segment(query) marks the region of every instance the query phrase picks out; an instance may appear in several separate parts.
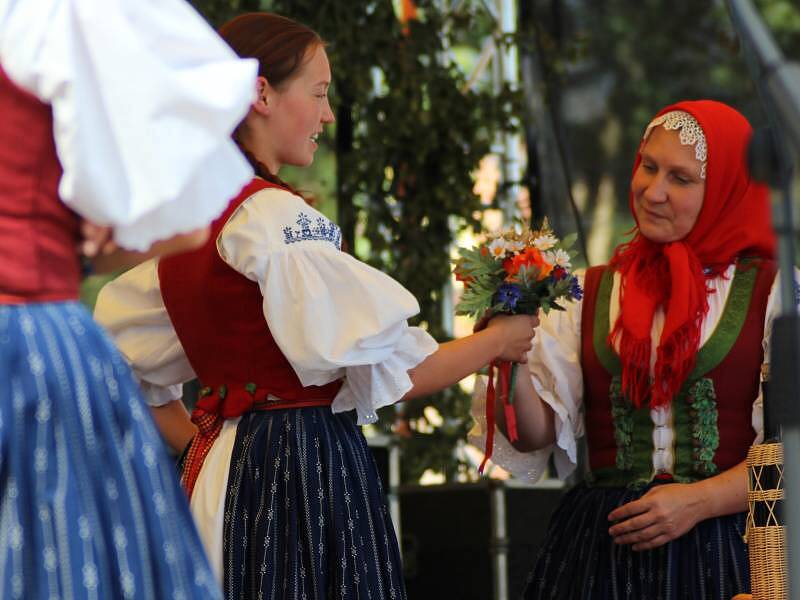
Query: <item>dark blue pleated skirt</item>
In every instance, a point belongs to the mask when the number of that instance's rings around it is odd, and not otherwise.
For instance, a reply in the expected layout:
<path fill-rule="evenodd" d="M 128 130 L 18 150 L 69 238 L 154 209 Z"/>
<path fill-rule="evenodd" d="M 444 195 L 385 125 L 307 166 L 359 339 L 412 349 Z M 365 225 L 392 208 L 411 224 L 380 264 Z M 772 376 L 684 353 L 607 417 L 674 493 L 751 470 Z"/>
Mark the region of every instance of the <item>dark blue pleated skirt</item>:
<path fill-rule="evenodd" d="M 239 422 L 231 463 L 223 524 L 224 589 L 227 600 L 336 600 L 353 599 L 392 600 L 405 598 L 399 549 L 374 460 L 360 429 L 349 414 L 333 415 L 329 407 L 318 407 L 248 413 Z"/>
<path fill-rule="evenodd" d="M 0 598 L 33 600 L 70 599 L 169 599 L 222 598 L 203 553 L 175 472 L 127 366 L 85 309 L 78 303 L 49 303 L 0 307 Z"/>
<path fill-rule="evenodd" d="M 598 600 L 730 600 L 737 593 L 750 592 L 747 547 L 743 539 L 746 514 L 742 513 L 703 521 L 687 534 L 654 550 L 633 552 L 628 545 L 615 545 L 608 533 L 610 525 L 606 516 L 617 507 L 640 497 L 650 488 L 640 489 L 590 487 L 582 483 L 570 491 L 554 514 L 524 594 L 524 599 Z"/>

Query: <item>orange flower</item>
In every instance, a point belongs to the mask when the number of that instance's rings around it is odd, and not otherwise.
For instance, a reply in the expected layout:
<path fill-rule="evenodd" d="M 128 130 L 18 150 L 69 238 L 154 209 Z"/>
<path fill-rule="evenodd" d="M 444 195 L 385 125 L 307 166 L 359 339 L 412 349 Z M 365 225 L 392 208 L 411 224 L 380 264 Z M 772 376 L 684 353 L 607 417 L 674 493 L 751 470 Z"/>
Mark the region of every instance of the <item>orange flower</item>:
<path fill-rule="evenodd" d="M 464 283 L 465 287 L 469 287 L 469 284 L 474 281 L 474 277 L 467 271 L 465 271 L 463 267 L 465 261 L 462 259 L 458 259 L 455 264 L 453 271 L 456 280 Z"/>
<path fill-rule="evenodd" d="M 464 283 L 465 287 L 468 287 L 470 283 L 474 281 L 474 277 L 469 275 L 465 274 L 458 270 L 454 272 L 456 280 Z"/>
<path fill-rule="evenodd" d="M 554 267 L 547 263 L 538 249 L 534 247 L 528 247 L 525 251 L 504 261 L 503 266 L 508 275 L 507 281 L 515 280 L 521 267 L 525 266 L 529 268 L 534 266 L 540 269 L 536 280 L 541 280 L 547 277 Z"/>

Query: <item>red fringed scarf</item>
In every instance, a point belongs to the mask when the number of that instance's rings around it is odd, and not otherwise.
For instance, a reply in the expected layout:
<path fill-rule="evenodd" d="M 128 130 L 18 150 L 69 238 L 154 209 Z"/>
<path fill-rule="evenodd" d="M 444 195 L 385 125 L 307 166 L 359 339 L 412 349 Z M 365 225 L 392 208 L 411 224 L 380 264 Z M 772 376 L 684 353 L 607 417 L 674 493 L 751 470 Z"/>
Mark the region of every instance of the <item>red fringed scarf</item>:
<path fill-rule="evenodd" d="M 751 135 L 750 125 L 742 115 L 727 105 L 714 101 L 703 100 L 682 102 L 663 109 L 658 115 L 680 109 L 694 116 L 706 136 L 708 155 L 703 206 L 693 229 L 684 239 L 666 244 L 654 243 L 637 233 L 631 242 L 618 247 L 609 265 L 621 275 L 620 314 L 609 336 L 609 342 L 617 346 L 622 365 L 622 389 L 637 409 L 649 398 L 652 407 L 668 405 L 693 368 L 700 341 L 701 325 L 708 311 L 705 266 L 710 274 L 719 274 L 740 255 L 774 258 L 775 242 L 770 219 L 768 188 L 751 180 L 746 165 L 746 151 Z M 665 310 L 665 324 L 656 351 L 656 360 L 652 383 L 650 379 L 651 331 L 654 314 L 660 306 Z M 635 217 L 632 193 L 629 206 Z M 638 168 L 641 157 L 637 155 L 634 171 Z"/>

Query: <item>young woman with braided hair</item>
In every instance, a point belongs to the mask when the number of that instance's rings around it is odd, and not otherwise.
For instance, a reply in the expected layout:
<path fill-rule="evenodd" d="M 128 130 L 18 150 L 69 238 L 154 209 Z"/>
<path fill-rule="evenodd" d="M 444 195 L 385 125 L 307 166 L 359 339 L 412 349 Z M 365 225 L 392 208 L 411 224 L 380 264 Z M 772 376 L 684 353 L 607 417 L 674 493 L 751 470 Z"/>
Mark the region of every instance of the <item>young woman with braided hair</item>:
<path fill-rule="evenodd" d="M 340 250 L 341 230 L 275 177 L 283 165 L 311 165 L 323 127 L 335 120 L 327 96 L 331 75 L 323 43 L 312 30 L 281 16 L 259 13 L 240 16 L 222 27 L 220 33 L 240 56 L 257 58 L 260 65 L 256 101 L 234 136 L 262 176 L 253 180 L 213 225 L 210 242 L 195 252 L 138 267 L 103 289 L 96 315 L 107 327 L 160 408 L 172 416 L 161 420 L 162 430 L 180 450 L 198 428 L 185 458 L 184 481 L 191 494 L 191 506 L 227 598 L 402 599 L 405 595 L 400 554 L 376 468 L 359 425 L 376 421 L 377 408 L 445 388 L 495 359 L 523 360 L 537 319 L 527 316 L 497 317 L 481 333 L 439 345 L 421 328 L 408 326 L 407 320 L 419 311 L 417 301 L 397 282 Z M 190 424 L 180 404 L 180 383 L 197 376 L 205 386 Z"/>

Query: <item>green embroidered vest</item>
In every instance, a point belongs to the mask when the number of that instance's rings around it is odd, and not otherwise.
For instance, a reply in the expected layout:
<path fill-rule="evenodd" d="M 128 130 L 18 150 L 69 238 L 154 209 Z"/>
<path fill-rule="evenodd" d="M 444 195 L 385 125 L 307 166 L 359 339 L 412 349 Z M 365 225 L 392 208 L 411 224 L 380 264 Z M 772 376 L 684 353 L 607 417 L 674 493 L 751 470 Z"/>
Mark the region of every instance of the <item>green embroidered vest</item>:
<path fill-rule="evenodd" d="M 758 394 L 760 367 L 763 361 L 762 338 L 767 301 L 776 271 L 774 261 L 742 260 L 737 265 L 723 313 L 715 330 L 698 352 L 696 366 L 672 402 L 673 456 L 673 478 L 677 481 L 693 481 L 711 476 L 742 461 L 755 436 L 751 423 L 753 403 Z M 633 486 L 647 484 L 655 475 L 653 465 L 653 424 L 648 403 L 636 410 L 621 393 L 621 366 L 617 353 L 606 343 L 610 329 L 609 314 L 613 275 L 606 267 L 594 267 L 587 271 L 582 317 L 582 366 L 584 381 L 584 405 L 591 477 L 595 484 Z"/>

